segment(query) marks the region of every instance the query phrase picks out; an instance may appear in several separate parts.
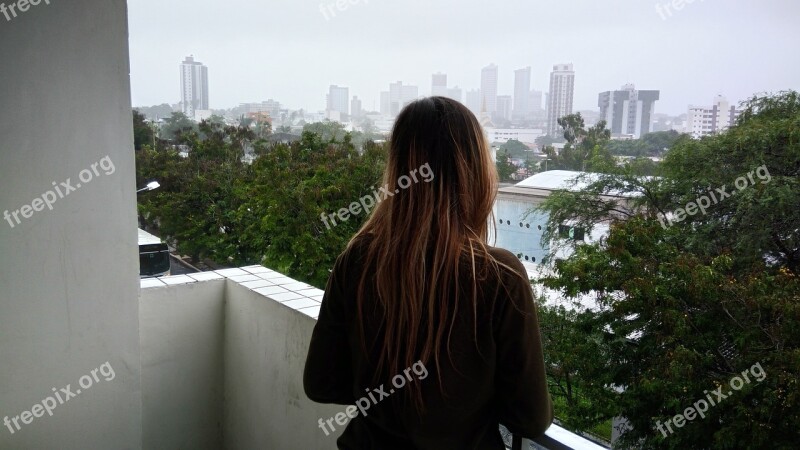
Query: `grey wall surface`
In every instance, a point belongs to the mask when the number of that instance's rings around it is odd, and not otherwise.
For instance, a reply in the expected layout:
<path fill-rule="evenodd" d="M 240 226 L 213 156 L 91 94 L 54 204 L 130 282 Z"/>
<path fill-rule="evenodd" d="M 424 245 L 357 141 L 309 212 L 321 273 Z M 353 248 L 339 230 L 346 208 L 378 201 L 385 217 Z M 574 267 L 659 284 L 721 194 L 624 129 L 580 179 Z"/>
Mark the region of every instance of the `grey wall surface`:
<path fill-rule="evenodd" d="M 336 448 L 336 440 L 344 427 L 337 426 L 336 432 L 327 437 L 318 425 L 318 418 L 329 419 L 339 412 L 344 412 L 344 407 L 337 405 L 324 405 L 313 403 L 304 395 L 302 375 L 312 331 L 316 320 L 240 285 L 228 282 L 225 333 L 225 412 L 224 416 L 225 448 L 229 450 L 274 449 L 323 449 Z"/>
<path fill-rule="evenodd" d="M 8 20 L 0 14 L 0 448 L 116 449 L 141 447 L 141 399 L 138 324 L 138 266 L 137 255 L 134 164 L 129 79 L 126 4 L 124 0 L 44 0 Z M 75 396 L 39 418 L 24 415 L 24 411 L 42 412 L 33 407 L 69 384 Z M 115 377 L 99 377 L 90 388 L 80 389 L 79 380 L 107 362 Z M 51 210 L 43 205 L 42 196 L 69 179 L 74 190 L 62 198 L 55 192 Z M 1 422 L 6 416 L 17 419 L 22 428 L 11 430 Z M 10 223 L 3 215 L 7 209 L 12 216 Z M 19 223 L 12 217 L 18 209 Z"/>
<path fill-rule="evenodd" d="M 143 449 L 168 449 L 217 450 L 222 448 L 224 308 L 226 280 L 220 279 L 198 283 L 154 289 L 142 289 L 140 316 L 141 330 L 143 411 Z"/>

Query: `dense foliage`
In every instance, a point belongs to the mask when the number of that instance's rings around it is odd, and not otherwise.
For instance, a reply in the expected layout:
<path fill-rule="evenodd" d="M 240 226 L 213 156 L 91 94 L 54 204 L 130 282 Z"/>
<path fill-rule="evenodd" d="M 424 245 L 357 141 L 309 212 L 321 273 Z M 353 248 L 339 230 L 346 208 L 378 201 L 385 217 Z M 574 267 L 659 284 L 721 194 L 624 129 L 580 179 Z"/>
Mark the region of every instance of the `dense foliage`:
<path fill-rule="evenodd" d="M 335 259 L 366 217 L 363 213 L 328 229 L 321 219 L 321 214 L 330 214 L 348 206 L 377 187 L 385 162 L 385 149 L 368 141 L 361 152 L 356 151 L 349 134 L 344 133 L 324 139 L 318 134 L 305 131 L 300 140 L 291 144 L 270 144 L 256 135 L 257 127 L 236 127 L 208 121 L 201 123 L 196 132 L 190 127 L 179 127 L 175 137 L 176 144 L 190 150 L 184 159 L 174 146 L 160 142 L 157 149 L 146 145 L 137 154 L 137 181 L 140 186 L 157 179 L 162 187 L 158 190 L 141 195 L 139 201 L 140 214 L 148 225 L 157 228 L 160 235 L 177 246 L 178 251 L 197 260 L 207 259 L 225 265 L 262 264 L 322 288 Z M 248 149 L 259 155 L 252 164 L 243 163 L 243 157 Z"/>
<path fill-rule="evenodd" d="M 638 157 L 655 156 L 662 156 L 681 139 L 689 139 L 690 137 L 672 130 L 644 134 L 640 139 L 626 140 L 617 140 L 609 142 L 608 146 L 609 152 L 613 155 L 618 155 Z"/>
<path fill-rule="evenodd" d="M 554 262 L 554 275 L 543 280 L 547 287 L 559 291 L 570 308 L 544 307 L 542 326 L 551 378 L 563 385 L 578 386 L 585 402 L 573 405 L 567 420 L 576 428 L 586 428 L 615 416 L 627 418 L 630 427 L 619 443 L 620 448 L 720 449 L 739 448 L 795 449 L 800 439 L 800 237 L 800 96 L 795 91 L 751 99 L 736 126 L 722 134 L 698 140 L 679 139 L 667 155 L 657 177 L 642 177 L 630 165 L 585 179 L 589 186 L 580 192 L 560 192 L 552 195 L 541 208 L 549 214 L 549 232 L 545 239 L 555 239 L 558 225 L 567 222 L 588 229 L 605 222 L 611 232 L 599 242 L 576 245 L 570 258 Z M 704 414 L 665 434 L 657 428 L 718 389 L 731 393 Z M 722 196 L 703 212 L 686 205 L 724 186 L 732 196 Z M 730 381 L 757 364 L 763 367 L 764 379 L 758 382 L 753 375 L 737 392 L 729 387 Z M 580 296 L 592 296 L 597 304 L 589 310 L 572 301 Z M 621 199 L 620 192 L 634 194 Z M 680 214 L 681 208 L 694 214 Z"/>

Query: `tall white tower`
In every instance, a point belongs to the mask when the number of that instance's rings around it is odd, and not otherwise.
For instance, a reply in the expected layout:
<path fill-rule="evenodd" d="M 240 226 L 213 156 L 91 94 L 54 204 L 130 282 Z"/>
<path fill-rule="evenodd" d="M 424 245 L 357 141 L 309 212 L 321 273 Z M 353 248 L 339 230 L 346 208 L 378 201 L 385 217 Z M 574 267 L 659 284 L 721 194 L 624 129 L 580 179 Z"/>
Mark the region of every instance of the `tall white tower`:
<path fill-rule="evenodd" d="M 207 67 L 201 63 L 194 60 L 194 56 L 189 56 L 180 64 L 181 74 L 181 101 L 183 113 L 190 118 L 194 118 L 196 110 L 209 110 L 208 87 L 208 74 Z"/>
<path fill-rule="evenodd" d="M 556 138 L 559 134 L 559 128 L 557 120 L 567 115 L 572 114 L 573 110 L 574 82 L 575 73 L 573 69 L 573 64 L 559 64 L 554 66 L 552 73 L 551 71 L 549 94 L 547 102 L 547 117 L 548 115 L 547 133 L 551 136 Z"/>

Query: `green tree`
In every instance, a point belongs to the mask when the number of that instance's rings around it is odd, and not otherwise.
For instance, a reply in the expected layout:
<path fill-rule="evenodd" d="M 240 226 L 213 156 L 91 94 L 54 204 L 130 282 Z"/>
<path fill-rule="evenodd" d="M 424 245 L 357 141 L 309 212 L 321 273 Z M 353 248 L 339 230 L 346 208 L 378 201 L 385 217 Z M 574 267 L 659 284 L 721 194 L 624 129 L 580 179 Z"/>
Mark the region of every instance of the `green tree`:
<path fill-rule="evenodd" d="M 524 144 L 518 140 L 511 139 L 506 142 L 502 144 L 499 148 L 509 153 L 512 157 L 516 158 L 525 159 L 531 151 L 530 150 L 527 145 Z"/>
<path fill-rule="evenodd" d="M 189 131 L 197 129 L 196 124 L 189 119 L 183 112 L 173 112 L 169 117 L 164 119 L 161 130 L 161 135 L 164 139 L 172 141 L 178 139 L 180 135 Z"/>
<path fill-rule="evenodd" d="M 256 248 L 261 255 L 261 263 L 276 270 L 319 287 L 324 287 L 335 259 L 369 215 L 363 211 L 343 222 L 339 218 L 329 219 L 329 215 L 348 208 L 362 197 L 371 195 L 378 186 L 385 164 L 386 146 L 367 143 L 361 153 L 356 151 L 349 134 L 340 141 L 328 141 L 311 132 L 304 132 L 300 140 L 289 145 L 278 144 L 253 164 L 254 177 L 246 192 L 250 201 L 239 210 L 240 221 L 247 226 L 240 235 L 240 240 Z M 326 215 L 327 225 L 321 218 Z"/>
<path fill-rule="evenodd" d="M 607 373 L 596 373 L 596 368 L 604 366 L 609 356 L 607 349 L 603 342 L 607 337 L 605 332 L 600 328 L 596 328 L 597 320 L 590 310 L 578 312 L 577 308 L 567 308 L 563 305 L 551 305 L 542 300 L 539 306 L 539 316 L 549 388 L 555 407 L 555 415 L 564 426 L 575 431 L 589 430 L 598 426 L 606 426 L 596 433 L 609 440 L 611 436 L 611 420 L 616 415 L 612 408 L 613 393 L 607 389 L 605 383 L 611 380 Z M 596 377 L 583 376 L 587 373 L 593 373 Z"/>
<path fill-rule="evenodd" d="M 511 155 L 507 151 L 503 150 L 498 150 L 496 156 L 496 168 L 498 173 L 498 177 L 500 182 L 508 182 L 513 180 L 512 175 L 517 172 L 517 167 L 513 164 L 511 160 Z"/>
<path fill-rule="evenodd" d="M 310 132 L 319 135 L 323 141 L 332 142 L 341 141 L 347 133 L 344 128 L 344 125 L 338 122 L 327 120 L 323 122 L 317 122 L 304 125 L 303 132 Z"/>
<path fill-rule="evenodd" d="M 586 129 L 584 121 L 579 112 L 558 119 L 558 124 L 561 126 L 566 143 L 559 153 L 554 147 L 545 147 L 544 152 L 551 161 L 547 164 L 549 169 L 557 169 L 578 171 L 601 172 L 612 171 L 615 164 L 613 158 L 606 148 L 610 139 L 610 131 L 606 129 L 606 121 L 601 121 L 591 128 Z"/>
<path fill-rule="evenodd" d="M 673 130 L 667 131 L 648 133 L 642 136 L 641 139 L 612 141 L 608 143 L 609 152 L 614 155 L 633 156 L 637 157 L 650 156 L 662 156 L 681 139 L 691 139 L 688 135 L 681 134 Z"/>
<path fill-rule="evenodd" d="M 559 192 L 550 196 L 541 209 L 549 215 L 546 241 L 554 242 L 558 225 L 567 222 L 588 229 L 605 223 L 611 227 L 607 237 L 593 244 L 574 244 L 572 256 L 554 263 L 555 274 L 543 280 L 547 287 L 562 292 L 567 300 L 591 294 L 596 300 L 596 308 L 589 314 L 576 307 L 581 316 L 572 320 L 579 326 L 590 322 L 593 326 L 584 328 L 585 340 L 597 346 L 596 352 L 607 356 L 573 371 L 583 384 L 595 379 L 607 389 L 584 392 L 599 421 L 609 409 L 628 419 L 631 428 L 621 437 L 620 448 L 794 448 L 800 437 L 800 391 L 795 373 L 800 373 L 800 287 L 798 260 L 800 251 L 800 137 L 800 97 L 794 91 L 749 100 L 737 124 L 725 133 L 700 140 L 679 140 L 666 157 L 658 177 L 640 177 L 630 165 L 584 180 L 589 184 L 579 192 Z M 668 433 L 663 425 L 719 386 L 730 396 L 709 409 L 705 414 Z M 725 185 L 738 192 L 683 220 L 668 224 L 664 217 L 676 218 L 673 212 Z M 758 363 L 766 375 L 757 381 L 753 372 L 747 372 L 751 380 L 735 392 L 728 382 L 754 367 Z M 754 178 L 744 189 L 732 188 L 735 179 Z M 592 415 L 578 409 L 572 414 L 589 420 Z"/>
<path fill-rule="evenodd" d="M 154 140 L 154 132 L 150 125 L 146 120 L 145 116 L 135 109 L 133 111 L 133 124 L 134 146 L 135 151 L 141 150 L 143 146 L 148 144 L 153 146 Z"/>
<path fill-rule="evenodd" d="M 195 260 L 210 260 L 223 265 L 263 264 L 303 281 L 323 288 L 335 259 L 366 218 L 365 212 L 328 228 L 321 219 L 321 215 L 335 213 L 371 193 L 378 185 L 385 162 L 385 146 L 367 142 L 362 152 L 356 152 L 350 135 L 346 133 L 340 141 L 325 140 L 311 132 L 304 133 L 301 140 L 290 145 L 272 144 L 258 151 L 266 143 L 258 140 L 253 130 L 203 120 L 197 130 L 184 132 L 177 142 L 190 148 L 188 158 L 181 158 L 172 147 L 154 150 L 146 146 L 137 156 L 137 178 L 140 184 L 156 178 L 163 186 L 153 195 L 141 196 L 139 209 L 147 224 L 159 228 L 161 235 Z M 259 156 L 251 166 L 241 162 L 244 151 L 251 145 L 255 146 Z"/>

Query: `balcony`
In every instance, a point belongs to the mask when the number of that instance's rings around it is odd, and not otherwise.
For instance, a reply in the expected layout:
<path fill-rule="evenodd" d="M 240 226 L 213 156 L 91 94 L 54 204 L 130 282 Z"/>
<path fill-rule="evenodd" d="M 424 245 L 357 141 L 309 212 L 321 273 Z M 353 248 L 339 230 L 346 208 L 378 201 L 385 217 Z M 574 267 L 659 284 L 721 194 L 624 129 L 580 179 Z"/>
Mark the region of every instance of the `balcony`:
<path fill-rule="evenodd" d="M 308 400 L 303 392 L 302 374 L 312 330 L 318 315 L 323 292 L 264 267 L 252 266 L 236 269 L 143 280 L 140 299 L 140 323 L 142 402 L 142 448 L 243 449 L 269 448 L 282 449 L 313 449 L 334 448 L 336 438 L 343 427 L 337 427 L 337 432 L 327 436 L 318 428 L 318 419 L 332 417 L 344 409 L 338 405 L 319 405 Z M 598 446 L 553 424 L 545 436 L 532 443 L 522 444 L 539 449 L 603 449 Z"/>
<path fill-rule="evenodd" d="M 173 448 L 204 449 L 318 449 L 334 447 L 334 436 L 327 437 L 317 428 L 317 420 L 341 411 L 340 407 L 314 404 L 305 398 L 300 380 L 320 292 L 263 268 L 254 267 L 144 281 L 139 288 L 136 231 L 136 194 L 131 117 L 126 0 L 76 0 L 41 5 L 0 26 L 0 79 L 9 81 L 0 85 L 0 181 L 0 213 L 17 214 L 0 220 L 0 420 L 17 418 L 18 428 L 0 424 L 0 449 L 150 449 Z M 77 394 L 43 416 L 38 406 L 49 396 L 71 387 Z M 575 448 L 594 448 L 573 443 L 555 426 L 547 433 L 554 441 Z M 115 374 L 94 384 L 88 377 L 106 364 Z M 107 161 L 114 170 L 98 170 L 99 161 Z M 93 386 L 77 392 L 79 382 Z"/>

